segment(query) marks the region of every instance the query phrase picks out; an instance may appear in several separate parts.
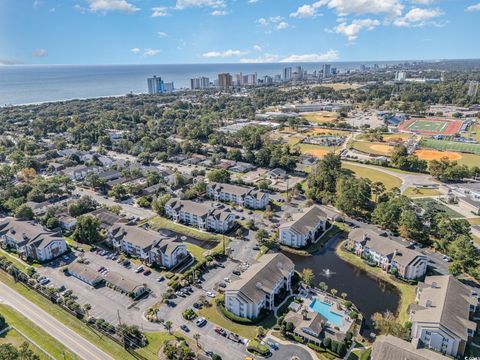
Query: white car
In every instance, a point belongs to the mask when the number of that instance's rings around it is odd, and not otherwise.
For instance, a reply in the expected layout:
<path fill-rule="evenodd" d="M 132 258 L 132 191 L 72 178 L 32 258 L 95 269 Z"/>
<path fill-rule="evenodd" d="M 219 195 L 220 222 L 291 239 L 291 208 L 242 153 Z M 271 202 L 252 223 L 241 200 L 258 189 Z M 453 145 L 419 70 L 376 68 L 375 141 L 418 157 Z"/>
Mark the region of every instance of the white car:
<path fill-rule="evenodd" d="M 196 321 L 195 319 L 195 324 L 199 327 L 201 327 L 207 323 L 205 322 L 207 322 L 205 318 L 202 317 L 198 318 Z"/>
<path fill-rule="evenodd" d="M 206 295 L 211 298 L 214 298 L 215 296 L 215 294 L 213 292 L 209 291 L 205 293 L 207 294 Z"/>

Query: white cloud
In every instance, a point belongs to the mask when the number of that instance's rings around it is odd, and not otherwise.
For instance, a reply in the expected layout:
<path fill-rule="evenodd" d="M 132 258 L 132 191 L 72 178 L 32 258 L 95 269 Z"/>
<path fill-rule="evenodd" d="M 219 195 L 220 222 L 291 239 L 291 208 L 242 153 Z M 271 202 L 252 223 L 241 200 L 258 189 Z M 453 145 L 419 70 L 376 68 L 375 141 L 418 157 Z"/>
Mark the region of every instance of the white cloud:
<path fill-rule="evenodd" d="M 148 48 L 144 50 L 143 55 L 145 57 L 150 57 L 158 55 L 161 51 L 157 49 Z"/>
<path fill-rule="evenodd" d="M 42 48 L 37 48 L 39 49 L 34 50 L 32 54 L 35 57 L 41 58 L 42 57 L 47 57 L 48 55 L 48 51 Z"/>
<path fill-rule="evenodd" d="M 325 6 L 336 11 L 341 16 L 352 14 L 386 14 L 390 16 L 400 16 L 404 7 L 401 0 L 321 0 L 314 3 L 313 5 L 317 7 Z"/>
<path fill-rule="evenodd" d="M 438 25 L 438 23 L 433 22 L 433 20 L 443 15 L 443 11 L 437 8 L 433 9 L 414 8 L 410 10 L 403 16 L 394 20 L 394 25 L 401 27 L 422 27 L 428 25 Z"/>
<path fill-rule="evenodd" d="M 315 17 L 319 14 L 317 14 L 317 9 L 321 6 L 321 2 L 319 1 L 310 5 L 306 4 L 301 6 L 294 12 L 290 14 L 290 17 L 303 18 L 310 18 Z"/>
<path fill-rule="evenodd" d="M 239 50 L 235 50 L 229 49 L 230 50 L 220 51 L 212 51 L 202 54 L 202 57 L 209 58 L 221 58 L 236 57 L 244 55 L 248 53 L 249 52 Z"/>
<path fill-rule="evenodd" d="M 228 11 L 224 10 L 216 10 L 212 11 L 211 15 L 214 16 L 224 16 L 228 14 Z"/>
<path fill-rule="evenodd" d="M 141 52 L 141 49 L 137 47 L 133 48 L 130 50 L 130 51 L 135 54 L 137 54 Z"/>
<path fill-rule="evenodd" d="M 43 2 L 39 0 L 34 0 L 32 6 L 34 7 L 32 8 L 37 8 L 41 5 L 42 5 Z"/>
<path fill-rule="evenodd" d="M 165 32 L 160 31 L 158 32 L 157 33 L 158 37 L 166 37 L 169 35 Z"/>
<path fill-rule="evenodd" d="M 267 63 L 278 62 L 280 58 L 280 56 L 275 54 L 269 54 L 267 53 L 263 55 L 255 58 L 241 58 L 238 62 L 245 63 Z"/>
<path fill-rule="evenodd" d="M 260 51 L 258 52 L 262 51 L 262 47 L 259 45 L 254 45 L 253 48 L 255 51 Z"/>
<path fill-rule="evenodd" d="M 324 53 L 318 53 L 306 54 L 298 55 L 294 54 L 280 60 L 280 62 L 312 62 L 331 61 L 339 59 L 339 55 L 337 50 L 331 49 Z"/>
<path fill-rule="evenodd" d="M 468 12 L 480 11 L 480 3 L 478 3 L 467 7 L 466 10 Z"/>
<path fill-rule="evenodd" d="M 279 23 L 278 24 L 276 27 L 277 30 L 282 30 L 287 29 L 291 27 L 287 22 L 283 21 Z"/>
<path fill-rule="evenodd" d="M 338 25 L 334 27 L 333 32 L 346 36 L 350 41 L 357 39 L 359 33 L 364 30 L 368 30 L 369 31 L 380 25 L 380 21 L 375 19 L 354 19 L 349 25 L 347 22 L 343 22 Z"/>
<path fill-rule="evenodd" d="M 417 4 L 424 5 L 428 5 L 432 4 L 435 0 L 410 0 L 410 2 Z"/>
<path fill-rule="evenodd" d="M 90 11 L 95 12 L 121 11 L 131 13 L 141 10 L 139 8 L 125 0 L 87 0 L 89 7 Z"/>
<path fill-rule="evenodd" d="M 225 1 L 223 0 L 177 0 L 175 8 L 178 9 L 182 9 L 194 7 L 207 7 L 220 8 L 225 7 Z"/>
<path fill-rule="evenodd" d="M 151 17 L 161 17 L 168 16 L 168 8 L 166 7 L 154 7 L 150 10 L 152 10 L 152 13 Z"/>
<path fill-rule="evenodd" d="M 259 0 L 248 0 L 248 3 L 251 4 L 257 3 Z"/>

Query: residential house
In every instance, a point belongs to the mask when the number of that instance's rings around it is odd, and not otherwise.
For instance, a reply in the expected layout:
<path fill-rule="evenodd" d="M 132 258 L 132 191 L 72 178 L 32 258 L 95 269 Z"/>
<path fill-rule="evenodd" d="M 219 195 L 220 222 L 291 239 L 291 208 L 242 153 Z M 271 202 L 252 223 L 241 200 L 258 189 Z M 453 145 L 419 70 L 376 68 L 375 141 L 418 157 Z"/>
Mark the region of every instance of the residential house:
<path fill-rule="evenodd" d="M 115 223 L 108 233 L 108 237 L 114 247 L 118 252 L 122 252 L 138 258 L 145 263 L 156 264 L 168 268 L 172 268 L 186 259 L 189 254 L 184 244 L 176 238 L 161 236 L 159 233 L 132 225 L 128 225 L 124 223 Z"/>
<path fill-rule="evenodd" d="M 319 236 L 326 231 L 328 221 L 326 213 L 319 206 L 312 206 L 301 213 L 297 213 L 292 216 L 293 220 L 280 225 L 279 230 L 279 242 L 285 245 L 296 248 L 301 248 L 318 241 Z"/>
<path fill-rule="evenodd" d="M 188 200 L 181 200 L 173 197 L 165 206 L 165 214 L 174 221 L 183 223 L 194 226 L 202 230 L 208 230 L 221 233 L 227 232 L 234 226 L 236 217 L 225 205 L 214 206 L 210 203 L 199 203 Z"/>
<path fill-rule="evenodd" d="M 108 272 L 105 276 L 105 280 L 106 284 L 111 286 L 115 290 L 123 293 L 130 296 L 135 299 L 139 297 L 144 294 L 147 290 L 146 285 L 139 282 L 126 277 L 122 274 L 114 272 Z"/>
<path fill-rule="evenodd" d="M 412 343 L 391 335 L 382 335 L 377 337 L 372 347 L 371 360 L 445 360 L 452 359 L 441 354 L 432 351 L 428 349 L 416 348 Z"/>
<path fill-rule="evenodd" d="M 225 308 L 232 313 L 243 318 L 255 319 L 259 316 L 262 309 L 272 310 L 274 306 L 274 298 L 281 290 L 290 291 L 292 277 L 294 273 L 294 263 L 287 257 L 279 252 L 274 254 L 265 254 L 259 260 L 259 262 L 251 265 L 248 270 L 241 274 L 239 279 L 231 282 L 225 289 Z"/>
<path fill-rule="evenodd" d="M 286 179 L 287 177 L 287 172 L 284 170 L 280 168 L 275 168 L 267 173 L 267 177 L 271 179 Z"/>
<path fill-rule="evenodd" d="M 89 173 L 98 173 L 101 171 L 101 167 L 93 166 L 78 165 L 73 167 L 65 169 L 64 171 L 65 175 L 69 177 L 73 180 L 80 181 L 84 180 Z"/>
<path fill-rule="evenodd" d="M 68 247 L 61 233 L 52 231 L 46 230 L 40 225 L 31 221 L 20 220 L 9 217 L 0 222 L 0 241 L 3 245 L 14 249 L 22 258 L 30 258 L 41 262 L 45 262 L 61 255 L 67 251 Z"/>
<path fill-rule="evenodd" d="M 91 215 L 98 219 L 100 222 L 100 227 L 107 230 L 111 228 L 114 224 L 119 223 L 125 223 L 128 221 L 127 220 L 118 215 L 117 215 L 105 208 L 99 208 L 89 213 Z"/>
<path fill-rule="evenodd" d="M 406 279 L 417 279 L 425 275 L 427 268 L 427 257 L 418 251 L 408 248 L 400 243 L 390 238 L 384 233 L 379 233 L 376 231 L 368 229 L 356 228 L 349 233 L 349 244 L 356 255 L 367 259 L 386 271 L 396 271 L 398 275 Z"/>
<path fill-rule="evenodd" d="M 264 209 L 269 202 L 269 194 L 255 189 L 246 187 L 222 183 L 209 183 L 207 186 L 207 195 L 217 201 L 232 202 L 240 206 L 255 209 Z"/>
<path fill-rule="evenodd" d="M 479 300 L 477 294 L 469 287 L 463 284 L 451 275 L 427 276 L 424 282 L 417 285 L 416 304 L 411 305 L 409 311 L 412 324 L 411 331 L 412 343 L 418 347 L 425 347 L 450 356 L 464 356 L 466 345 L 470 338 L 474 336 L 477 326 L 475 322 L 470 320 L 471 315 L 475 312 Z"/>

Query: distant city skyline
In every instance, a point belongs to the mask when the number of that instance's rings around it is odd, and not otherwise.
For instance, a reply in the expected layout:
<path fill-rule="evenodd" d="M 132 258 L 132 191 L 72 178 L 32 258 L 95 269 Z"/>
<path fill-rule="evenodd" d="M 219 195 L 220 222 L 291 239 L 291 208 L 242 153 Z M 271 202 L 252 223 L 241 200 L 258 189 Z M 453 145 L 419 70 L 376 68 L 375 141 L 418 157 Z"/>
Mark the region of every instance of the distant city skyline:
<path fill-rule="evenodd" d="M 295 62 L 380 61 L 402 60 L 469 59 L 480 57 L 475 30 L 480 19 L 480 2 L 476 0 L 293 0 L 289 1 L 267 0 L 76 0 L 67 2 L 59 0 L 1 0 L 0 5 L 0 64 L 177 64 Z"/>

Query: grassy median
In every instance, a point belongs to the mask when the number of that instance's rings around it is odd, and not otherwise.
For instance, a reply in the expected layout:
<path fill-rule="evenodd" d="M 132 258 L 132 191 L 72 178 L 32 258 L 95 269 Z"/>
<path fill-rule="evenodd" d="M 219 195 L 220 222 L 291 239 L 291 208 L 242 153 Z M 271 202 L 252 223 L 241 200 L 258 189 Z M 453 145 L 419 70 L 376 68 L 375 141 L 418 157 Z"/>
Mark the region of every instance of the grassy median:
<path fill-rule="evenodd" d="M 92 329 L 85 324 L 80 320 L 58 306 L 54 304 L 33 290 L 20 283 L 15 283 L 10 276 L 1 271 L 0 272 L 0 281 L 13 289 L 23 296 L 37 305 L 59 321 L 84 338 L 97 346 L 105 352 L 116 359 L 135 359 L 133 356 L 123 349 L 123 347 L 103 335 L 99 332 Z"/>

